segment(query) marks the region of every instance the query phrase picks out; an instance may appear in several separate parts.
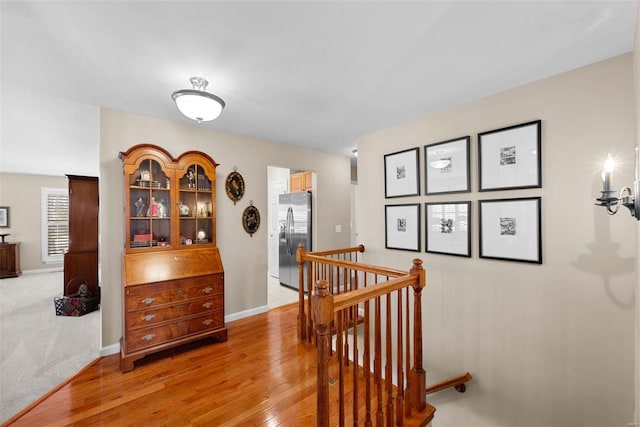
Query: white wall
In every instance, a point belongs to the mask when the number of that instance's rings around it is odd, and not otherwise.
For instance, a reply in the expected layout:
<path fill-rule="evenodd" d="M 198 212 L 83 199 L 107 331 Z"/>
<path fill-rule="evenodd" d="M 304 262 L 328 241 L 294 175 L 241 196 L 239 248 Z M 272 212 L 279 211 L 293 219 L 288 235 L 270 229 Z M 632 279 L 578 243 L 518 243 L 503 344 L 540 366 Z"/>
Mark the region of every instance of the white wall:
<path fill-rule="evenodd" d="M 62 176 L 66 174 L 97 176 L 99 168 L 99 108 L 95 106 L 80 104 L 57 98 L 52 98 L 23 87 L 18 91 L 10 85 L 2 89 L 1 105 L 0 152 L 0 171 L 7 173 Z"/>
<path fill-rule="evenodd" d="M 601 187 L 600 168 L 609 151 L 619 162 L 613 182 L 617 189 L 632 182 L 632 158 L 635 135 L 632 77 L 632 55 L 628 54 L 534 83 L 362 137 L 358 143 L 358 214 L 359 241 L 366 245 L 365 262 L 409 269 L 414 256 L 422 258 L 427 272 L 427 287 L 423 295 L 423 327 L 427 384 L 468 371 L 475 377 L 464 396 L 452 390 L 428 397 L 437 410 L 434 425 L 488 427 L 625 426 L 634 419 L 634 293 L 637 282 L 637 225 L 626 210 L 611 218 L 592 202 Z M 384 204 L 472 200 L 472 259 L 384 249 Z M 384 197 L 383 154 L 438 142 L 471 134 L 472 193 L 388 199 Z M 538 119 L 542 119 L 542 189 L 484 192 L 477 192 L 477 133 Z M 483 259 L 478 258 L 477 200 L 541 195 L 543 265 Z"/>
<path fill-rule="evenodd" d="M 350 162 L 348 158 L 208 129 L 195 124 L 173 122 L 103 108 L 101 112 L 100 183 L 101 204 L 100 211 L 100 225 L 102 232 L 100 255 L 102 274 L 102 343 L 106 347 L 117 343 L 121 335 L 121 258 L 124 241 L 122 163 L 117 154 L 138 143 L 150 143 L 164 147 L 175 157 L 188 150 L 198 150 L 208 153 L 219 165 L 217 171 L 217 241 L 225 271 L 225 314 L 229 316 L 265 309 L 267 305 L 267 265 L 268 227 L 264 223 L 251 238 L 242 228 L 241 215 L 251 200 L 266 220 L 267 215 L 268 189 L 267 166 L 277 166 L 297 170 L 309 170 L 317 173 L 316 210 L 318 219 L 315 243 L 319 249 L 349 246 Z M 235 168 L 243 176 L 245 183 L 245 195 L 236 205 L 225 195 L 224 184 L 226 177 Z M 335 224 L 342 224 L 343 233 L 335 233 Z"/>

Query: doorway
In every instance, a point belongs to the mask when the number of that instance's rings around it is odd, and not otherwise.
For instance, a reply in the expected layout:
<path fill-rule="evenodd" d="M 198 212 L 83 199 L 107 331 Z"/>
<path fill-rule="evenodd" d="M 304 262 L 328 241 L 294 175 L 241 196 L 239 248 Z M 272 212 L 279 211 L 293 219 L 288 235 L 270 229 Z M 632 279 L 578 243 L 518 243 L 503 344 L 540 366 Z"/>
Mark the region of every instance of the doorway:
<path fill-rule="evenodd" d="M 268 264 L 267 281 L 268 287 L 267 291 L 269 309 L 294 302 L 298 301 L 298 294 L 293 290 L 280 285 L 279 276 L 279 247 L 280 227 L 278 216 L 279 195 L 284 194 L 289 192 L 289 183 L 290 169 L 272 166 L 268 166 L 268 197 L 269 203 L 267 216 L 268 230 Z"/>

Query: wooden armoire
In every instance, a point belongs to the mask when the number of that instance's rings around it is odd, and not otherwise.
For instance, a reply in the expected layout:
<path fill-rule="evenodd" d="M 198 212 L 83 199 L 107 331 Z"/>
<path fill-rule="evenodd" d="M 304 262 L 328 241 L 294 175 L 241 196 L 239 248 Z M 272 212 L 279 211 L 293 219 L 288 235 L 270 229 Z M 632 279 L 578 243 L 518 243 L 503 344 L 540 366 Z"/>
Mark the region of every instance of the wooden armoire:
<path fill-rule="evenodd" d="M 207 154 L 196 151 L 189 151 L 174 159 L 164 148 L 149 144 L 139 144 L 120 154 L 124 170 L 125 245 L 122 264 L 123 296 L 123 335 L 121 339 L 121 371 L 133 370 L 134 361 L 150 354 L 196 340 L 211 337 L 223 342 L 228 338 L 224 320 L 224 272 L 216 242 L 216 168 L 218 164 Z"/>
<path fill-rule="evenodd" d="M 64 255 L 64 296 L 77 295 L 80 285 L 86 284 L 90 293 L 94 296 L 99 295 L 98 282 L 98 234 L 99 198 L 98 177 L 67 175 L 68 183 L 68 205 L 69 243 L 68 250 Z"/>

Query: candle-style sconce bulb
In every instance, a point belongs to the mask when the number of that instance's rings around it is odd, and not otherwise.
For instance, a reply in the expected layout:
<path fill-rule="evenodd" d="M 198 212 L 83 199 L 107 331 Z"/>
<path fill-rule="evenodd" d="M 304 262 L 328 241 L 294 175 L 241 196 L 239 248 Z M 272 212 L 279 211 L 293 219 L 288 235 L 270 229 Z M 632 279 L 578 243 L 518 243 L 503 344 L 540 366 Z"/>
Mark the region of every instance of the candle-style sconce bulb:
<path fill-rule="evenodd" d="M 616 191 L 611 189 L 612 173 L 615 167 L 615 163 L 610 153 L 603 165 L 602 177 L 603 185 L 600 197 L 596 199 L 596 205 L 605 207 L 610 215 L 614 215 L 618 210 L 621 204 L 629 209 L 632 216 L 640 221 L 640 199 L 637 194 L 640 190 L 640 184 L 638 181 L 638 148 L 636 145 L 634 154 L 635 166 L 635 180 L 633 186 L 633 190 L 629 187 L 623 187 L 618 196 Z"/>

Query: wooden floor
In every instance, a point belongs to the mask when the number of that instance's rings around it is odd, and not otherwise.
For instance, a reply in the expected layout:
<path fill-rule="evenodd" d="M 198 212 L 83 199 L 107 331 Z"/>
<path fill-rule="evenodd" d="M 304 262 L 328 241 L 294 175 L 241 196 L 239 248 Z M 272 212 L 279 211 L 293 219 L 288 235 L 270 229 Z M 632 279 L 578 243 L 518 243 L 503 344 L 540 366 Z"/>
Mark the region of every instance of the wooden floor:
<path fill-rule="evenodd" d="M 136 369 L 127 373 L 120 373 L 118 354 L 98 359 L 70 380 L 8 421 L 5 426 L 97 426 L 101 425 L 208 426 L 307 426 L 316 424 L 316 353 L 314 345 L 298 344 L 296 326 L 297 304 L 291 304 L 262 314 L 228 323 L 228 342 L 219 343 L 208 341 L 189 345 L 160 354 L 148 356 L 136 362 Z"/>

